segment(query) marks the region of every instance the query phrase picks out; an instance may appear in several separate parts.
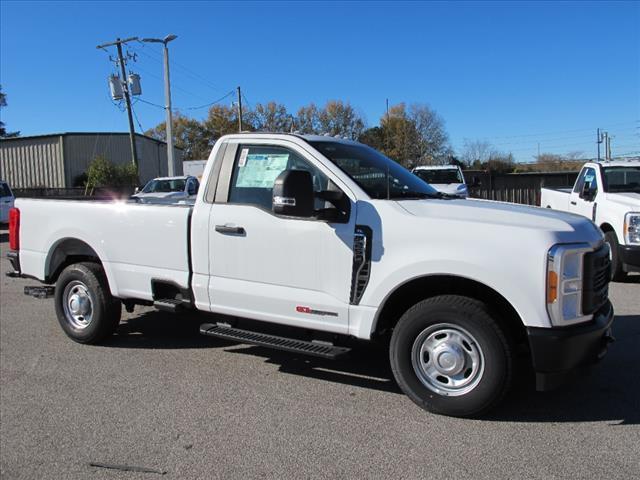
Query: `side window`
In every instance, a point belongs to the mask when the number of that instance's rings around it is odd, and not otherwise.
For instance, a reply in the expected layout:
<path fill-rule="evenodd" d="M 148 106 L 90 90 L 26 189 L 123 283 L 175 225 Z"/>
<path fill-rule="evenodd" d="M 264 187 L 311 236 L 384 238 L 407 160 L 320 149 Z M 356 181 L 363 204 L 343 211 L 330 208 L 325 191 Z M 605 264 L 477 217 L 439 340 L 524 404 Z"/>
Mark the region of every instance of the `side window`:
<path fill-rule="evenodd" d="M 575 184 L 573 192 L 576 193 L 581 194 L 584 183 L 585 174 L 587 170 L 587 168 L 583 168 L 578 176 L 577 180 Z"/>
<path fill-rule="evenodd" d="M 294 152 L 283 147 L 239 145 L 232 174 L 228 203 L 234 203 L 255 205 L 269 211 L 272 209 L 272 193 L 275 180 L 282 171 L 289 169 L 309 171 L 312 175 L 315 192 L 327 190 L 329 179 L 315 167 Z M 317 198 L 315 209 L 324 208 L 324 201 Z"/>
<path fill-rule="evenodd" d="M 592 198 L 596 194 L 598 189 L 597 182 L 596 172 L 594 168 L 589 167 L 585 169 L 583 184 L 589 186 L 588 188 L 591 192 Z M 584 189 L 584 185 L 581 190 Z"/>

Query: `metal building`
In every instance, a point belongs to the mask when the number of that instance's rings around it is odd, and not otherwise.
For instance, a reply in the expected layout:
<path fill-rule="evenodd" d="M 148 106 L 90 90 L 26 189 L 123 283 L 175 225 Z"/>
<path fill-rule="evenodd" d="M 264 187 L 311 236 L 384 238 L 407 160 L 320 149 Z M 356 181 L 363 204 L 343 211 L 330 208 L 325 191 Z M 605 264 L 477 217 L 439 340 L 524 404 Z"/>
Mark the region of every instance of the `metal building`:
<path fill-rule="evenodd" d="M 77 178 L 87 171 L 89 163 L 98 156 L 102 156 L 114 164 L 123 164 L 131 161 L 129 133 L 104 133 L 70 132 L 65 133 L 9 138 L 0 140 L 0 179 L 7 181 L 14 188 L 72 188 Z M 166 142 L 142 135 L 136 133 L 136 140 L 139 168 L 139 179 L 142 184 L 155 177 L 166 176 L 168 171 Z M 182 175 L 182 149 L 174 148 L 174 155 L 176 166 L 176 175 Z"/>

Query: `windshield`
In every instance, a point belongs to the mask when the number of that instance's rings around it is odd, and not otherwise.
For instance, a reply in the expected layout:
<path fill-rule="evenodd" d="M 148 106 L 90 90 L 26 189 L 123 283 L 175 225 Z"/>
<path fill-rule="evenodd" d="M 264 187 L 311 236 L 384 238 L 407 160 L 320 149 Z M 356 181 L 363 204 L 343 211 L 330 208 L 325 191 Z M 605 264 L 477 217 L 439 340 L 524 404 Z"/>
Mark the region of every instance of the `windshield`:
<path fill-rule="evenodd" d="M 425 181 L 430 184 L 440 184 L 465 183 L 458 168 L 452 168 L 450 169 L 416 169 L 413 173 Z"/>
<path fill-rule="evenodd" d="M 0 183 L 0 197 L 10 197 L 12 196 L 12 192 L 11 191 L 6 183 Z"/>
<path fill-rule="evenodd" d="M 156 193 L 163 192 L 161 193 L 176 192 L 183 192 L 185 189 L 185 179 L 156 179 L 152 180 L 146 184 L 141 193 Z"/>
<path fill-rule="evenodd" d="M 386 199 L 439 197 L 438 191 L 394 161 L 384 156 L 375 150 L 367 146 L 359 144 L 349 144 L 327 141 L 317 141 L 309 143 L 334 163 L 351 178 L 371 197 L 375 199 Z"/>
<path fill-rule="evenodd" d="M 640 167 L 626 166 L 622 166 L 620 167 L 604 167 L 604 174 L 608 192 L 640 192 Z"/>

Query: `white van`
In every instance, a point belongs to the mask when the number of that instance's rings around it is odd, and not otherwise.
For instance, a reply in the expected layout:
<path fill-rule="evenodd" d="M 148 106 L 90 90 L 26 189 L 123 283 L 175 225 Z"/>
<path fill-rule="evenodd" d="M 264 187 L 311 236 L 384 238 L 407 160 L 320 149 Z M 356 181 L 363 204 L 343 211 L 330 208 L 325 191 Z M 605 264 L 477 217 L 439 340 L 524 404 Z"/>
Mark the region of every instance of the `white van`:
<path fill-rule="evenodd" d="M 414 168 L 412 172 L 426 182 L 439 191 L 448 194 L 454 194 L 465 198 L 469 195 L 468 190 L 461 168 L 456 165 L 447 165 L 445 166 L 419 166 Z"/>

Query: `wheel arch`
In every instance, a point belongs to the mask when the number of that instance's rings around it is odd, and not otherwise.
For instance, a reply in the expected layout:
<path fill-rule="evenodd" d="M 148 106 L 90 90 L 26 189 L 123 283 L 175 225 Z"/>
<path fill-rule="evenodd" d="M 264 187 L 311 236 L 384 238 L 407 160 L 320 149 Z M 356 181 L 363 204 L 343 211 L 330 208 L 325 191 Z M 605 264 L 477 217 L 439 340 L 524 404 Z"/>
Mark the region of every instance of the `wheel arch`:
<path fill-rule="evenodd" d="M 45 263 L 45 279 L 46 283 L 55 283 L 61 272 L 69 265 L 75 263 L 88 261 L 103 264 L 97 252 L 87 243 L 77 238 L 67 237 L 59 240 L 52 246 L 47 256 Z"/>
<path fill-rule="evenodd" d="M 492 312 L 496 314 L 496 320 L 517 344 L 526 340 L 526 329 L 521 317 L 513 306 L 507 299 L 494 289 L 476 280 L 454 275 L 428 275 L 412 279 L 396 287 L 384 300 L 379 309 L 374 321 L 372 337 L 379 337 L 384 335 L 392 329 L 405 312 L 419 301 L 441 295 L 461 295 L 479 300 L 486 304 Z"/>
<path fill-rule="evenodd" d="M 615 231 L 614 227 L 610 224 L 606 222 L 605 222 L 600 225 L 600 229 L 604 232 L 610 232 L 610 231 L 615 233 Z"/>

